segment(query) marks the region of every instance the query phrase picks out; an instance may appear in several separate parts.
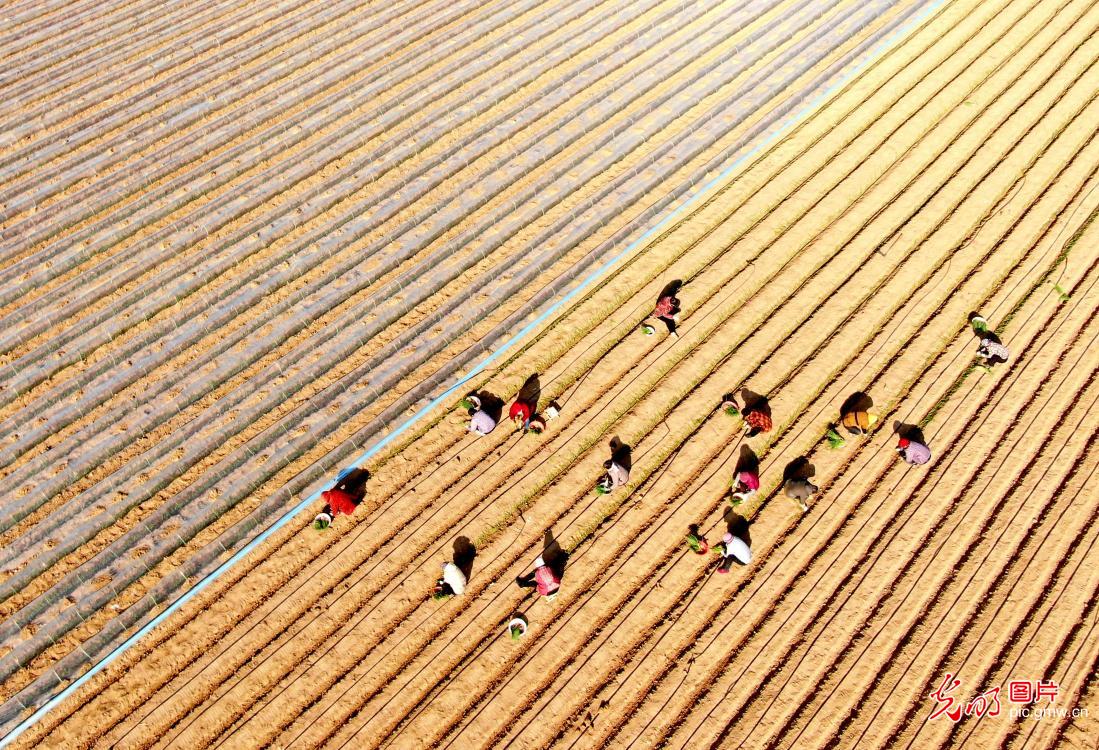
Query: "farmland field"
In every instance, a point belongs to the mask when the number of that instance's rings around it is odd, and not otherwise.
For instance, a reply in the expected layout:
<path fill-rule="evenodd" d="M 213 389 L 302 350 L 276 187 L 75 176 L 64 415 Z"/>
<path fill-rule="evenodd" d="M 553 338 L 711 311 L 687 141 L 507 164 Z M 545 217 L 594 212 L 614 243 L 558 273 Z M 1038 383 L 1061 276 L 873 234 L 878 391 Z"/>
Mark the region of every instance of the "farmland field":
<path fill-rule="evenodd" d="M 0 509 L 0 731 L 17 747 L 219 748 L 1096 747 L 1099 605 L 1099 356 L 1099 6 L 1089 0 L 550 0 L 420 2 L 11 0 L 0 8 Z M 541 434 L 518 432 L 505 418 L 486 436 L 471 434 L 461 396 L 475 391 L 509 405 L 521 391 L 560 411 Z M 357 512 L 314 532 L 315 494 L 361 457 L 372 474 Z M 694 554 L 684 540 L 694 524 L 713 546 L 728 529 L 749 543 L 752 562 L 720 574 L 715 553 Z M 765 397 L 774 427 L 750 437 L 722 405 L 726 393 Z M 542 553 L 563 565 L 560 593 L 550 600 L 515 584 Z M 670 282 L 681 282 L 678 336 L 640 329 Z M 867 435 L 835 441 L 841 406 L 857 394 L 878 419 Z M 971 315 L 978 312 L 1011 352 L 1006 363 L 980 367 Z M 459 597 L 431 597 L 443 562 L 468 557 L 469 586 Z M 593 489 L 611 455 L 628 456 L 629 483 L 603 496 Z M 921 434 L 932 460 L 911 467 L 894 451 L 899 435 Z M 729 480 L 758 463 L 759 492 L 732 506 Z M 818 486 L 804 513 L 782 490 L 795 474 Z M 1046 686 L 1036 704 L 1008 693 L 1013 683 Z M 530 625 L 518 640 L 505 627 L 519 613 Z"/>

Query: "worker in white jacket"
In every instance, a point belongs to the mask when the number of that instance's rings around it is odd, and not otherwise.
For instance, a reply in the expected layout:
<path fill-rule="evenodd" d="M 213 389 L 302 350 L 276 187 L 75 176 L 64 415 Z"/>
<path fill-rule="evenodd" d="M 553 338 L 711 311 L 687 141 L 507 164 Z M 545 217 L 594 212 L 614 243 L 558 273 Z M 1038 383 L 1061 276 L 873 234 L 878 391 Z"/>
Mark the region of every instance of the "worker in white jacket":
<path fill-rule="evenodd" d="M 437 581 L 434 593 L 434 598 L 441 599 L 456 595 L 460 595 L 464 593 L 467 583 L 467 579 L 465 575 L 462 571 L 455 563 L 449 561 L 443 565 L 442 574 L 442 578 Z"/>
<path fill-rule="evenodd" d="M 609 494 L 613 489 L 624 486 L 629 482 L 629 471 L 623 466 L 612 459 L 605 462 L 604 465 L 606 472 L 597 485 L 596 490 L 601 494 Z"/>
<path fill-rule="evenodd" d="M 752 556 L 749 546 L 743 539 L 730 533 L 725 533 L 719 551 L 722 556 L 718 569 L 718 573 L 728 573 L 733 564 L 747 565 L 751 562 Z"/>

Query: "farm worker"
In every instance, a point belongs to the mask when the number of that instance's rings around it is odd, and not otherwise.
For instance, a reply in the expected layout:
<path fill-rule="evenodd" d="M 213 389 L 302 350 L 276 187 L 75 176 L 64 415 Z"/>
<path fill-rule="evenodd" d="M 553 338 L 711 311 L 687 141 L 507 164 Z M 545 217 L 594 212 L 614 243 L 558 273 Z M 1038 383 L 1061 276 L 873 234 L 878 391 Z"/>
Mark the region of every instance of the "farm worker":
<path fill-rule="evenodd" d="M 845 412 L 841 418 L 841 425 L 846 428 L 848 432 L 857 435 L 861 435 L 867 432 L 877 421 L 877 416 L 863 410 Z"/>
<path fill-rule="evenodd" d="M 747 437 L 752 437 L 760 433 L 769 432 L 772 428 L 772 419 L 765 411 L 746 408 L 743 413 L 747 433 Z"/>
<path fill-rule="evenodd" d="M 525 432 L 529 429 L 534 412 L 534 405 L 522 400 L 517 399 L 512 405 L 509 411 L 509 418 L 515 425 L 519 429 Z"/>
<path fill-rule="evenodd" d="M 976 354 L 986 361 L 989 366 L 1006 362 L 1009 357 L 1009 352 L 990 329 L 986 319 L 979 315 L 974 314 L 970 318 L 970 322 L 973 329 L 982 338 Z"/>
<path fill-rule="evenodd" d="M 470 431 L 480 435 L 487 435 L 495 428 L 496 424 L 495 420 L 481 408 L 482 404 L 480 398 L 474 395 L 467 397 L 464 403 L 469 403 L 468 412 L 471 418 L 469 429 Z"/>
<path fill-rule="evenodd" d="M 747 436 L 751 437 L 763 432 L 769 432 L 772 428 L 772 421 L 765 401 L 750 406 L 746 404 L 742 410 L 739 406 L 735 394 L 730 393 L 723 397 L 721 407 L 725 413 L 731 416 L 742 416 L 744 420 L 744 428 L 747 432 Z"/>
<path fill-rule="evenodd" d="M 902 436 L 899 441 L 896 449 L 907 463 L 914 465 L 921 465 L 927 463 L 931 457 L 931 453 L 929 447 L 922 443 Z"/>
<path fill-rule="evenodd" d="M 718 568 L 718 572 L 723 574 L 728 573 L 733 564 L 745 565 L 749 564 L 752 558 L 750 549 L 746 542 L 731 533 L 726 533 L 723 537 L 722 543 L 716 549 L 723 556 Z"/>
<path fill-rule="evenodd" d="M 466 576 L 456 564 L 452 562 L 448 562 L 443 565 L 442 577 L 436 584 L 435 591 L 433 595 L 435 599 L 440 599 L 455 595 L 460 595 L 464 593 L 467 582 Z"/>
<path fill-rule="evenodd" d="M 337 515 L 352 515 L 365 496 L 365 484 L 370 475 L 368 471 L 356 468 L 345 472 L 338 478 L 335 485 L 322 493 L 321 497 L 325 501 L 325 505 L 321 513 L 316 516 L 313 525 L 315 529 L 320 530 L 328 528 Z"/>
<path fill-rule="evenodd" d="M 787 497 L 795 501 L 802 512 L 809 511 L 809 506 L 805 501 L 820 489 L 806 479 L 794 478 L 786 481 L 784 491 Z"/>
<path fill-rule="evenodd" d="M 601 480 L 597 483 L 596 490 L 599 494 L 609 494 L 614 489 L 626 485 L 629 480 L 629 473 L 627 469 L 612 459 L 604 462 L 604 466 L 606 473 Z"/>
<path fill-rule="evenodd" d="M 678 336 L 676 328 L 679 317 L 680 303 L 675 294 L 680 285 L 676 283 L 665 288 L 658 299 L 652 314 L 655 318 L 662 321 L 668 329 L 669 333 L 673 338 Z M 642 326 L 642 331 L 647 335 L 655 334 L 655 327 L 645 322 Z"/>
<path fill-rule="evenodd" d="M 737 473 L 732 484 L 733 490 L 731 497 L 733 504 L 738 504 L 749 498 L 757 492 L 760 486 L 758 474 L 754 471 L 750 470 L 744 470 Z"/>
<path fill-rule="evenodd" d="M 1009 355 L 1009 350 L 1002 344 L 991 338 L 983 338 L 977 351 L 977 355 L 986 361 L 990 365 L 1007 362 Z"/>
<path fill-rule="evenodd" d="M 535 569 L 531 574 L 518 576 L 515 581 L 520 588 L 536 588 L 538 594 L 548 597 L 554 597 L 560 588 L 560 580 L 551 568 L 545 562 L 541 555 L 535 560 Z"/>
<path fill-rule="evenodd" d="M 680 302 L 674 294 L 669 294 L 660 297 L 654 309 L 653 316 L 665 323 L 670 335 L 674 337 L 678 336 L 676 326 L 679 318 Z"/>

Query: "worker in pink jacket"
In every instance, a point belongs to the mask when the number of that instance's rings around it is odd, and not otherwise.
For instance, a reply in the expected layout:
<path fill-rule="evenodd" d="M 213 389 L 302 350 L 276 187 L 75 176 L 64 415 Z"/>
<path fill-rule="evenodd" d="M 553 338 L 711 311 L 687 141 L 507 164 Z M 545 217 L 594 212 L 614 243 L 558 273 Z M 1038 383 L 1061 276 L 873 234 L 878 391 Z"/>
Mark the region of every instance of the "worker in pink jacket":
<path fill-rule="evenodd" d="M 551 598 L 555 596 L 560 587 L 560 578 L 544 560 L 540 555 L 535 562 L 535 570 L 530 574 L 518 576 L 515 581 L 520 588 L 536 588 L 539 595 Z"/>
<path fill-rule="evenodd" d="M 751 497 L 758 491 L 760 484 L 758 474 L 752 470 L 741 470 L 734 478 L 731 499 L 734 505 L 738 504 Z"/>

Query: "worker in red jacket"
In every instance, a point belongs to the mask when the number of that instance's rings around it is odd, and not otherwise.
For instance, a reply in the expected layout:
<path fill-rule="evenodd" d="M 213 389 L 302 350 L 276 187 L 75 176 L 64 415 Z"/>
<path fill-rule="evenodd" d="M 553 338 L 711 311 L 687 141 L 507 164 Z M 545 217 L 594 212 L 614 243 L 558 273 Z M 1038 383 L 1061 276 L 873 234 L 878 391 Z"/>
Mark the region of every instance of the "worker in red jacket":
<path fill-rule="evenodd" d="M 509 417 L 516 427 L 525 433 L 529 430 L 536 433 L 541 433 L 545 428 L 545 421 L 534 413 L 536 405 L 524 400 L 517 398 L 509 410 Z"/>
<path fill-rule="evenodd" d="M 328 529 L 336 515 L 352 515 L 365 496 L 365 485 L 370 475 L 366 469 L 356 468 L 341 474 L 332 488 L 322 492 L 321 497 L 325 501 L 325 505 L 321 513 L 316 516 L 313 526 L 318 530 Z"/>

